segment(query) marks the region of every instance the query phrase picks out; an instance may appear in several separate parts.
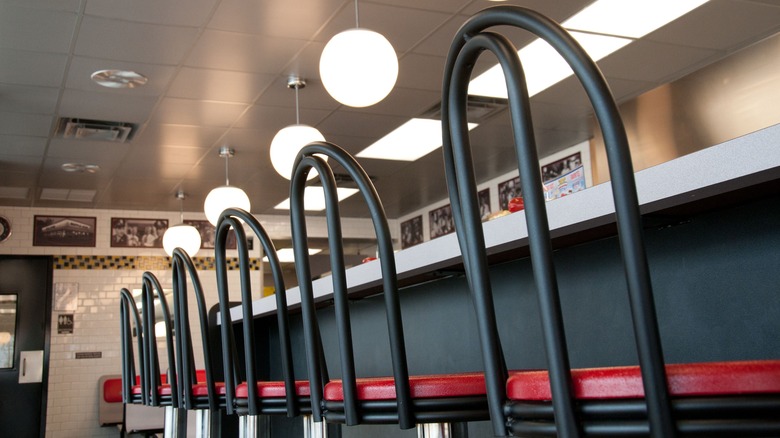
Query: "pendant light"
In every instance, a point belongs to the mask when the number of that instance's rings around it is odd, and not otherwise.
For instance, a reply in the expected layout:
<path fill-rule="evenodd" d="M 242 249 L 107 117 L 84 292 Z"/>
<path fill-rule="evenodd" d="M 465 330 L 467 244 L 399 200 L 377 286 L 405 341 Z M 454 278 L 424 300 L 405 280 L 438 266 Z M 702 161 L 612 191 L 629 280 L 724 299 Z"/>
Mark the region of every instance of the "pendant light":
<path fill-rule="evenodd" d="M 320 61 L 320 75 L 324 86 L 330 95 L 340 103 L 353 107 L 366 107 L 376 104 L 387 96 L 394 86 L 398 75 L 398 61 L 394 48 L 384 36 L 376 32 L 359 27 L 358 4 L 355 0 L 356 27 L 342 32 L 333 37 L 324 48 Z"/>
<path fill-rule="evenodd" d="M 296 124 L 287 126 L 278 132 L 273 139 L 270 146 L 270 156 L 271 162 L 275 170 L 282 176 L 289 180 L 291 179 L 292 167 L 295 159 L 299 151 L 307 144 L 316 141 L 325 141 L 324 137 L 316 128 L 306 125 L 300 124 L 299 105 L 299 98 L 298 93 L 300 89 L 305 87 L 306 81 L 297 77 L 292 77 L 288 79 L 287 87 L 295 90 Z M 309 172 L 308 180 L 316 176 L 316 172 Z"/>
<path fill-rule="evenodd" d="M 225 159 L 225 164 L 226 182 L 224 186 L 217 187 L 210 192 L 206 198 L 204 204 L 204 209 L 207 219 L 212 225 L 216 226 L 220 215 L 226 208 L 239 208 L 250 212 L 250 202 L 246 193 L 239 188 L 235 187 L 229 185 L 228 170 L 228 161 L 236 152 L 227 146 L 222 146 L 219 151 L 219 156 Z"/>
<path fill-rule="evenodd" d="M 175 197 L 180 200 L 180 223 L 167 229 L 163 236 L 163 248 L 168 255 L 172 256 L 174 249 L 178 247 L 183 249 L 190 257 L 195 257 L 201 246 L 201 239 L 200 232 L 193 226 L 184 224 L 183 213 L 183 202 L 185 195 L 183 191 L 179 190 Z"/>

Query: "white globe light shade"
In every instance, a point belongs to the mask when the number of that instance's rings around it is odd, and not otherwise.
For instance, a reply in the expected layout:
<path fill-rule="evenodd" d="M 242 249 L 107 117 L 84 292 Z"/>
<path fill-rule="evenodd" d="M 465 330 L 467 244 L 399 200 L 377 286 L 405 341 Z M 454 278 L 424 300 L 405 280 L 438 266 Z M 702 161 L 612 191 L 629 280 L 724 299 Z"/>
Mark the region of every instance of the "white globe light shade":
<path fill-rule="evenodd" d="M 270 159 L 275 170 L 282 176 L 289 180 L 291 179 L 294 161 L 299 151 L 308 144 L 315 141 L 325 141 L 324 137 L 317 129 L 307 125 L 299 124 L 295 124 L 286 127 L 279 131 L 272 140 L 270 148 Z M 316 172 L 311 171 L 307 179 L 311 179 L 316 176 Z"/>
<path fill-rule="evenodd" d="M 232 208 L 239 208 L 250 212 L 250 202 L 248 197 L 244 191 L 236 187 L 230 186 L 221 186 L 212 190 L 207 196 L 204 202 L 204 211 L 208 220 L 211 224 L 216 226 L 220 215 L 225 209 Z"/>
<path fill-rule="evenodd" d="M 201 246 L 201 239 L 199 231 L 193 226 L 184 224 L 180 224 L 175 226 L 168 228 L 164 234 L 163 239 L 163 248 L 168 255 L 172 256 L 174 249 L 178 247 L 183 249 L 190 257 L 195 257 Z"/>
<path fill-rule="evenodd" d="M 394 86 L 398 75 L 398 61 L 397 56 L 390 42 L 382 35 L 376 32 L 360 28 L 356 28 L 339 33 L 329 41 L 323 51 L 320 61 L 320 74 L 324 87 L 333 98 L 342 104 L 354 107 L 367 107 L 380 101 L 388 95 Z"/>

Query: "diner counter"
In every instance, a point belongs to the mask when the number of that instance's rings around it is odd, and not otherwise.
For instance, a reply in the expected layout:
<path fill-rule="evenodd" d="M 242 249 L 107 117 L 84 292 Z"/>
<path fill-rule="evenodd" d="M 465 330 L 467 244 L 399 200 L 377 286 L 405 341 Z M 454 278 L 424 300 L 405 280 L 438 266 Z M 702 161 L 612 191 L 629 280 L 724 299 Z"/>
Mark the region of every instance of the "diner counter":
<path fill-rule="evenodd" d="M 766 183 L 780 179 L 780 125 L 776 125 L 635 173 L 642 214 L 654 213 L 718 200 L 729 195 L 744 196 L 761 195 Z M 597 238 L 610 233 L 614 235 L 614 209 L 610 183 L 604 183 L 546 204 L 554 245 L 570 245 Z M 405 285 L 421 282 L 434 273 L 460 265 L 460 253 L 455 233 L 396 252 L 396 260 L 399 283 Z M 524 213 L 515 213 L 484 223 L 486 246 L 491 257 L 509 259 L 527 253 L 527 233 Z M 347 272 L 347 282 L 350 294 L 369 295 L 381 287 L 380 264 L 375 261 L 350 268 Z M 327 301 L 333 295 L 330 276 L 313 281 L 316 301 Z M 253 302 L 253 313 L 257 318 L 271 314 L 276 310 L 275 297 L 265 297 Z M 291 308 L 300 307 L 300 292 L 296 287 L 288 290 L 287 300 Z M 235 322 L 241 319 L 240 308 L 233 308 L 230 313 Z"/>

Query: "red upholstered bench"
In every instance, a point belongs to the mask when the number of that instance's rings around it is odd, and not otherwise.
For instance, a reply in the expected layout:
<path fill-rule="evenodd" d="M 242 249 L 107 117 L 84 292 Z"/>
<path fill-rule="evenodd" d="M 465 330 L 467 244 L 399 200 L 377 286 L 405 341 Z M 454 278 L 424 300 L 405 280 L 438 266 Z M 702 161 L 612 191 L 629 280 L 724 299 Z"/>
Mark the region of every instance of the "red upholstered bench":
<path fill-rule="evenodd" d="M 134 404 L 127 404 L 127 413 L 123 405 L 122 392 L 122 383 L 120 375 L 106 375 L 100 377 L 98 384 L 99 396 L 98 411 L 98 418 L 100 426 L 117 426 L 129 432 L 142 431 L 158 431 L 163 429 L 164 423 L 164 409 Z"/>

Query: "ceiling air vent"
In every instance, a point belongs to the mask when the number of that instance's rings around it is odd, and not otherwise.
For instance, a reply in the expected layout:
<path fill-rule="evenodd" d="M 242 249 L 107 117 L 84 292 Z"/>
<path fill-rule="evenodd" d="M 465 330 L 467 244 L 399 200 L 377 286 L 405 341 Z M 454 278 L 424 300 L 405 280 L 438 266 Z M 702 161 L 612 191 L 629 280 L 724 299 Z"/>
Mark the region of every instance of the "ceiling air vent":
<path fill-rule="evenodd" d="M 481 123 L 501 111 L 507 108 L 508 104 L 507 99 L 470 95 L 467 97 L 467 121 L 471 123 Z M 441 103 L 437 103 L 420 116 L 424 118 L 441 120 Z"/>
<path fill-rule="evenodd" d="M 58 124 L 56 134 L 58 137 L 66 139 L 103 141 L 124 143 L 131 140 L 137 128 L 136 124 L 121 122 L 117 122 L 75 118 L 61 118 Z"/>

